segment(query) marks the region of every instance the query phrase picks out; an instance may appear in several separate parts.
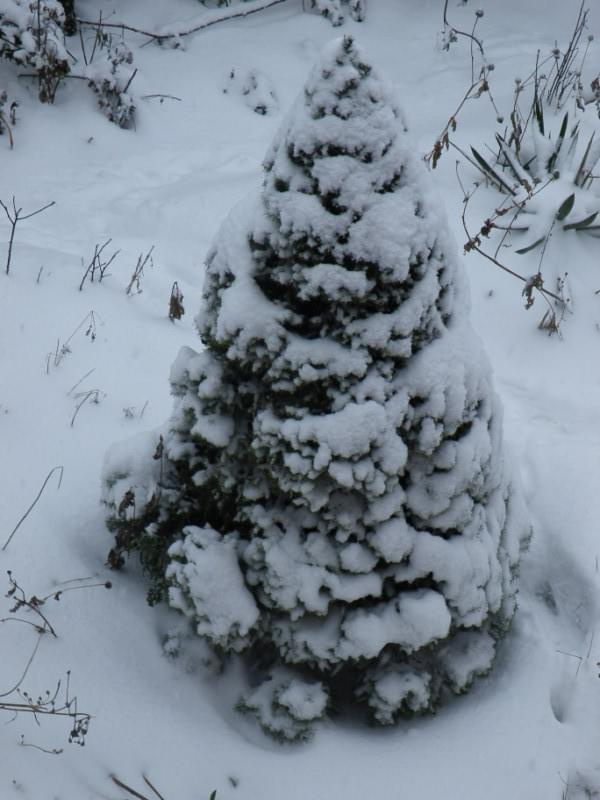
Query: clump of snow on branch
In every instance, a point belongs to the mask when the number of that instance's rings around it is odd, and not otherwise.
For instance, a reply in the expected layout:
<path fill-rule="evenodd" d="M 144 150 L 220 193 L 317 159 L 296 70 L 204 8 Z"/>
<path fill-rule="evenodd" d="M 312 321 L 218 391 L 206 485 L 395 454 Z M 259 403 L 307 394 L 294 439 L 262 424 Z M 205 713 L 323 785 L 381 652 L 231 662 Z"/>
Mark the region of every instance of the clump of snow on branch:
<path fill-rule="evenodd" d="M 284 668 L 275 669 L 270 677 L 246 695 L 238 706 L 239 710 L 249 713 L 256 717 L 263 730 L 276 739 L 283 742 L 293 742 L 306 740 L 310 737 L 314 723 L 322 719 L 326 712 L 329 699 L 328 695 L 321 683 L 308 681 L 298 678 L 290 671 Z"/>
<path fill-rule="evenodd" d="M 185 531 L 185 538 L 174 543 L 169 550 L 170 563 L 166 576 L 172 583 L 169 593 L 169 601 L 171 606 L 180 610 L 194 621 L 199 636 L 206 636 L 211 643 L 226 650 L 242 650 L 248 643 L 249 634 L 260 616 L 251 594 L 245 586 L 238 562 L 236 548 L 236 537 L 232 535 L 222 537 L 212 529 L 188 527 Z"/>

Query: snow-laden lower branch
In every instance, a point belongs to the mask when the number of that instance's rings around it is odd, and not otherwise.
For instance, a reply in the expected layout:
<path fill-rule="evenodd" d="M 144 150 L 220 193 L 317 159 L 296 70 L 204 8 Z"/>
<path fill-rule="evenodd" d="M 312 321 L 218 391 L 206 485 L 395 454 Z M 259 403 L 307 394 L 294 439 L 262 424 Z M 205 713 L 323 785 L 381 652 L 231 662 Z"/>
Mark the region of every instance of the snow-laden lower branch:
<path fill-rule="evenodd" d="M 245 3 L 243 8 L 234 7 L 225 11 L 219 10 L 203 13 L 196 22 L 189 22 L 166 26 L 159 30 L 152 32 L 122 23 L 116 23 L 98 22 L 80 19 L 77 20 L 79 25 L 87 25 L 93 27 L 114 28 L 139 34 L 161 43 L 168 40 L 184 37 L 223 22 L 238 18 L 243 18 L 288 1 L 289 0 L 255 0 L 255 2 Z"/>

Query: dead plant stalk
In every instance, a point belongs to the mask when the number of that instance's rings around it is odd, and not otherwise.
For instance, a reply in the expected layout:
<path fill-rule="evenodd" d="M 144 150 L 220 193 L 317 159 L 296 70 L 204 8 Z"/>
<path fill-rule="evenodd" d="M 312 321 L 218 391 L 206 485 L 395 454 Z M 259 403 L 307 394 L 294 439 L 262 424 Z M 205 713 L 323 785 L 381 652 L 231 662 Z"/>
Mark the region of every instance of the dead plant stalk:
<path fill-rule="evenodd" d="M 523 293 L 527 300 L 526 307 L 529 308 L 533 303 L 532 294 L 533 290 L 537 290 L 551 307 L 550 298 L 559 304 L 564 305 L 564 299 L 544 287 L 540 269 L 534 276 L 526 277 L 501 262 L 497 257 L 497 250 L 495 255 L 488 253 L 482 246 L 482 237 L 487 238 L 493 229 L 497 227 L 493 219 L 486 219 L 478 232 L 474 234 L 470 231 L 467 221 L 467 212 L 469 203 L 478 186 L 470 193 L 466 193 L 463 187 L 463 207 L 461 215 L 462 226 L 467 236 L 467 241 L 464 246 L 465 252 L 475 251 L 495 266 L 525 284 Z"/>
<path fill-rule="evenodd" d="M 22 214 L 22 208 L 17 208 L 14 194 L 12 200 L 12 210 L 0 199 L 0 205 L 4 211 L 11 225 L 11 231 L 9 239 L 7 258 L 5 269 L 5 274 L 8 275 L 10 271 L 12 252 L 17 223 L 21 220 L 26 220 L 42 212 L 55 205 L 55 200 L 32 212 L 27 214 Z"/>

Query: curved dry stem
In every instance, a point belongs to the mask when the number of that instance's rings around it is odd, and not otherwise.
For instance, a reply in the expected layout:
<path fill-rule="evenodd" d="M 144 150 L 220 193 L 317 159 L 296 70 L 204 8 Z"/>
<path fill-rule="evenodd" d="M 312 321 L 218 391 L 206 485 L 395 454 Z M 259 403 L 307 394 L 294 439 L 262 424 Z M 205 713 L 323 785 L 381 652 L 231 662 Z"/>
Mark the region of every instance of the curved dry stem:
<path fill-rule="evenodd" d="M 5 692 L 0 693 L 0 698 L 9 696 L 18 690 L 26 677 L 36 655 L 42 638 L 40 634 L 37 640 L 32 652 L 20 677 L 17 682 L 12 688 Z M 0 703 L 0 709 L 8 710 L 16 710 L 12 708 L 15 704 Z M 12 707 L 9 709 L 8 706 Z"/>
<path fill-rule="evenodd" d="M 547 300 L 551 298 L 559 303 L 563 302 L 562 298 L 544 287 L 541 281 L 541 276 L 539 272 L 540 280 L 532 282 L 530 278 L 524 276 L 512 269 L 484 250 L 481 245 L 481 234 L 486 235 L 485 230 L 490 231 L 494 225 L 490 220 L 486 220 L 485 224 L 481 231 L 474 236 L 469 229 L 466 219 L 468 205 L 476 189 L 469 194 L 465 192 L 463 187 L 463 210 L 461 216 L 461 221 L 468 240 L 465 246 L 465 252 L 476 251 L 490 262 L 503 271 L 522 282 L 532 291 L 535 289 Z"/>
<path fill-rule="evenodd" d="M 17 531 L 39 500 L 48 482 L 53 474 L 59 469 L 60 473 L 57 489 L 60 489 L 64 470 L 63 466 L 59 465 L 54 467 L 53 467 L 47 475 L 39 491 L 34 500 L 15 526 L 1 549 L 3 551 L 5 551 Z"/>

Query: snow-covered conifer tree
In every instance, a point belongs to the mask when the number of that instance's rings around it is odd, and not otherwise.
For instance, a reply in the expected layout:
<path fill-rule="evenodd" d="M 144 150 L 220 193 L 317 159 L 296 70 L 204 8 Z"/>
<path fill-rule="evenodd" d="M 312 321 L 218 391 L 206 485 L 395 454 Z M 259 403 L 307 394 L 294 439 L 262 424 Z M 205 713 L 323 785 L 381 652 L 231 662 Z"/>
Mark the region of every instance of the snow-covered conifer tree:
<path fill-rule="evenodd" d="M 329 44 L 266 156 L 264 189 L 231 211 L 209 255 L 202 307 L 197 322 L 204 350 L 182 349 L 170 375 L 176 404 L 171 420 L 151 441 L 114 450 L 105 469 L 105 496 L 117 542 L 110 559 L 117 565 L 127 551 L 138 551 L 154 588 L 191 619 L 198 633 L 223 652 L 258 652 L 271 668 L 270 678 L 243 701 L 275 735 L 290 739 L 303 735 L 332 699 L 337 706 L 361 700 L 379 723 L 390 724 L 402 715 L 431 710 L 448 694 L 462 692 L 476 676 L 490 670 L 497 643 L 514 614 L 518 555 L 528 532 L 520 496 L 506 470 L 501 439 L 501 419 L 486 359 L 468 321 L 468 300 L 454 245 L 427 173 L 412 146 L 394 94 L 370 66 L 349 36 Z"/>

